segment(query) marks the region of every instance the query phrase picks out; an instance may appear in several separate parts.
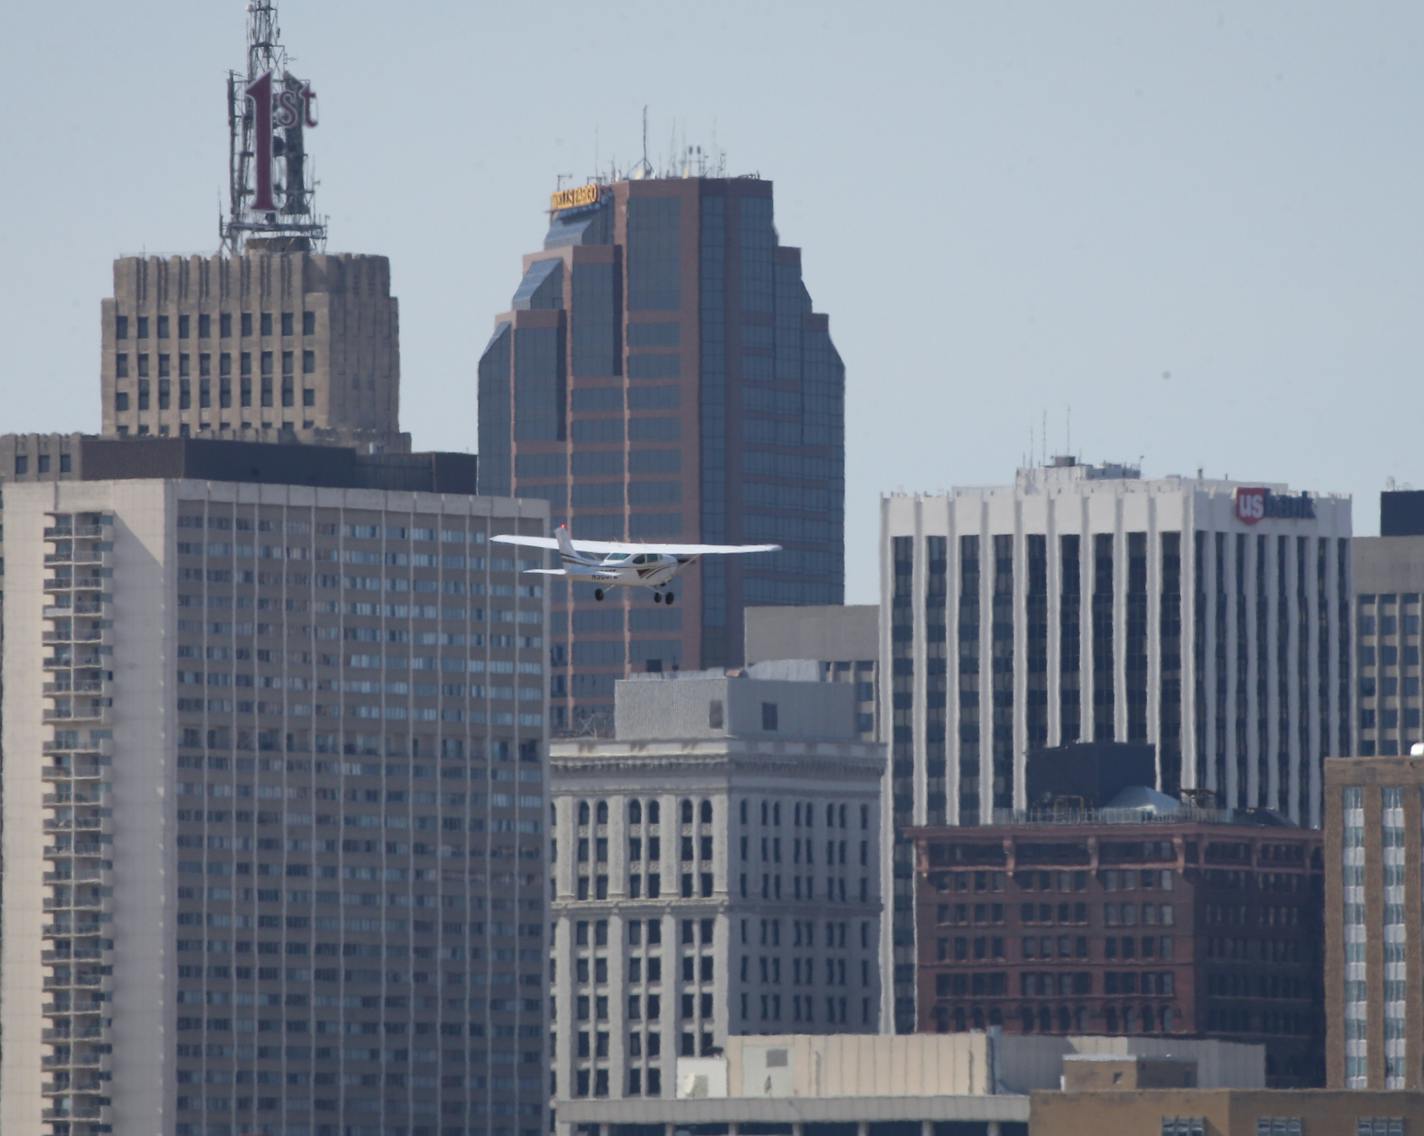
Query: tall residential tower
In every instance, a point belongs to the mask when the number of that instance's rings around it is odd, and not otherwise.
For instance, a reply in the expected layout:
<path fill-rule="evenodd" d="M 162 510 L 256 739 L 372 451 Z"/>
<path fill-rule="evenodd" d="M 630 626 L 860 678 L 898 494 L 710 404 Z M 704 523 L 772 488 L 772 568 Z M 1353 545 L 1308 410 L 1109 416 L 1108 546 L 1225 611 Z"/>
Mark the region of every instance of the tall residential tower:
<path fill-rule="evenodd" d="M 680 580 L 676 606 L 652 607 L 643 596 L 621 592 L 599 605 L 588 590 L 564 585 L 551 594 L 554 726 L 608 730 L 614 681 L 629 672 L 735 665 L 741 658 L 742 609 L 751 604 L 839 604 L 843 596 L 844 368 L 829 336 L 827 316 L 814 313 L 802 279 L 800 250 L 780 245 L 773 223 L 772 184 L 760 179 L 692 176 L 595 183 L 554 194 L 544 248 L 525 257 L 524 277 L 479 362 L 480 492 L 548 499 L 553 520 L 568 522 L 575 537 L 639 541 L 783 544 L 780 554 L 704 564 Z"/>
<path fill-rule="evenodd" d="M 544 1132 L 546 910 L 544 596 L 516 559 L 487 542 L 492 533 L 545 531 L 545 505 L 473 497 L 468 465 L 353 455 L 350 450 L 173 439 L 99 441 L 82 447 L 83 480 L 6 484 L 3 733 L 3 937 L 0 941 L 0 1126 L 7 1136 L 197 1136 L 214 1132 L 294 1136 Z M 254 483 L 258 468 L 296 470 L 290 482 Z"/>

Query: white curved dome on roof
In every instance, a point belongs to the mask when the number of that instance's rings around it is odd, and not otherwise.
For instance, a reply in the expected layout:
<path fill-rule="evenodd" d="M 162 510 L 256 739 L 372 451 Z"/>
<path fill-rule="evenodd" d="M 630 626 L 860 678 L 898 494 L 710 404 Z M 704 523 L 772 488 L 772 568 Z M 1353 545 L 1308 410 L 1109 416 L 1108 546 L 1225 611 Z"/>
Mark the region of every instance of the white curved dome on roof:
<path fill-rule="evenodd" d="M 1133 786 L 1124 789 L 1108 802 L 1105 807 L 1109 809 L 1135 810 L 1157 814 L 1177 813 L 1182 807 L 1180 801 L 1148 786 Z"/>

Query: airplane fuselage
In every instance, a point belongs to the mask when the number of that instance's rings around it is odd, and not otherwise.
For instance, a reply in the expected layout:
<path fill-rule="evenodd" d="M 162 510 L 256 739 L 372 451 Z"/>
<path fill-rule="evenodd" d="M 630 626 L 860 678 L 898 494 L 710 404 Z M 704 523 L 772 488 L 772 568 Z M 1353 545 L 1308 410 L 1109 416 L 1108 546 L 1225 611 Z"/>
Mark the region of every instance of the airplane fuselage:
<path fill-rule="evenodd" d="M 655 553 L 613 553 L 602 558 L 580 557 L 575 561 L 565 556 L 565 567 L 571 575 L 580 576 L 604 587 L 637 587 L 658 589 L 666 587 L 690 559 Z"/>

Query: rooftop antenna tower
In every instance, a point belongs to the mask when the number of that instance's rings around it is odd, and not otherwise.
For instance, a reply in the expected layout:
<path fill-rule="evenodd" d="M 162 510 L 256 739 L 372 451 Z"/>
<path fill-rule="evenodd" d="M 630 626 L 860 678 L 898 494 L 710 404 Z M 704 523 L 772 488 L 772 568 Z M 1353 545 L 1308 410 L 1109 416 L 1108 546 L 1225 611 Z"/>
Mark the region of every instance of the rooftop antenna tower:
<path fill-rule="evenodd" d="M 642 158 L 629 173 L 628 177 L 634 180 L 651 178 L 654 172 L 648 158 L 647 125 L 648 108 L 645 104 L 642 109 Z"/>
<path fill-rule="evenodd" d="M 245 74 L 228 72 L 229 182 L 229 212 L 219 227 L 225 249 L 235 255 L 250 245 L 275 251 L 301 251 L 324 246 L 327 234 L 325 220 L 313 211 L 315 184 L 306 158 L 304 133 L 317 125 L 316 94 L 310 82 L 301 80 L 287 71 L 288 56 L 281 42 L 275 0 L 246 0 L 247 57 Z"/>

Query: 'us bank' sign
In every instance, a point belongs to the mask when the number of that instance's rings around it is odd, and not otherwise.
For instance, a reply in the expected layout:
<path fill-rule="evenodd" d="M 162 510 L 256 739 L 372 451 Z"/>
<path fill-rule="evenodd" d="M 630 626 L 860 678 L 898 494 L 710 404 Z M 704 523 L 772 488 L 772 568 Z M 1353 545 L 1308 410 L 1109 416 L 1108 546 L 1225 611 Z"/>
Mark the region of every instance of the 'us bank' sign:
<path fill-rule="evenodd" d="M 1252 525 L 1264 519 L 1316 519 L 1313 497 L 1303 492 L 1298 495 L 1286 495 L 1276 494 L 1264 487 L 1237 487 L 1234 494 L 1235 517 L 1242 523 Z"/>

